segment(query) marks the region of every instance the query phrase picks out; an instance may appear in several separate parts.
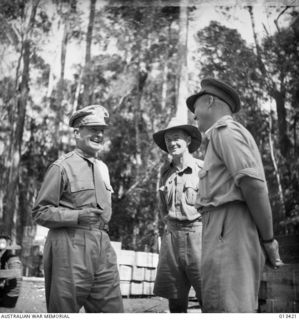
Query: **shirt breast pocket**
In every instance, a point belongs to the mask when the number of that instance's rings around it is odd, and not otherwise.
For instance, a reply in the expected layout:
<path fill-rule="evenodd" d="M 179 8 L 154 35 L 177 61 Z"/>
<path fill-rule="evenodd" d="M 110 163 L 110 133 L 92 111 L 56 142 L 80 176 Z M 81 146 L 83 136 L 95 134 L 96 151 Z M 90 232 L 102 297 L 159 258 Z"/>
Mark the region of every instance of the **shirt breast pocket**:
<path fill-rule="evenodd" d="M 172 206 L 171 205 L 173 198 L 173 182 L 172 180 L 168 180 L 164 185 L 160 186 L 160 188 L 159 189 L 162 194 L 163 198 L 164 196 L 165 201 L 168 206 Z"/>
<path fill-rule="evenodd" d="M 209 170 L 206 169 L 202 169 L 199 173 L 200 182 L 199 183 L 199 190 L 200 198 L 203 200 L 205 200 L 209 199 Z"/>
<path fill-rule="evenodd" d="M 74 193 L 86 190 L 92 190 L 94 189 L 94 185 L 92 180 L 84 179 L 85 180 L 79 179 L 73 179 L 70 184 L 71 192 Z"/>
<path fill-rule="evenodd" d="M 90 179 L 73 179 L 70 183 L 70 188 L 73 200 L 75 203 L 77 208 L 87 205 L 88 205 L 95 202 L 95 197 L 94 192 L 95 188 L 93 183 L 93 179 L 92 178 Z"/>
<path fill-rule="evenodd" d="M 194 181 L 190 180 L 191 181 L 186 181 L 184 191 L 185 191 L 185 195 L 186 203 L 191 206 L 193 206 L 195 205 L 198 192 L 198 181 Z"/>

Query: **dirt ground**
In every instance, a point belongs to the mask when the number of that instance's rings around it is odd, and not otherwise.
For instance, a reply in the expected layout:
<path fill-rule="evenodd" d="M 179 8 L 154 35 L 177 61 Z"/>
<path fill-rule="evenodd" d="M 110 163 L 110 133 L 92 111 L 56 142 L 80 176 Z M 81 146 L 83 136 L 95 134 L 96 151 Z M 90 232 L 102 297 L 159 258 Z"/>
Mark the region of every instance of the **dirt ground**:
<path fill-rule="evenodd" d="M 22 283 L 21 292 L 16 307 L 12 309 L 0 308 L 0 313 L 42 313 L 46 312 L 45 291 L 44 286 L 43 279 L 24 278 Z M 131 297 L 129 298 L 123 297 L 125 312 L 128 313 L 168 313 L 168 304 L 167 300 L 162 298 L 156 297 Z M 188 312 L 192 313 L 199 312 L 198 303 L 192 299 L 189 303 L 189 307 Z M 83 308 L 80 312 L 84 312 Z"/>

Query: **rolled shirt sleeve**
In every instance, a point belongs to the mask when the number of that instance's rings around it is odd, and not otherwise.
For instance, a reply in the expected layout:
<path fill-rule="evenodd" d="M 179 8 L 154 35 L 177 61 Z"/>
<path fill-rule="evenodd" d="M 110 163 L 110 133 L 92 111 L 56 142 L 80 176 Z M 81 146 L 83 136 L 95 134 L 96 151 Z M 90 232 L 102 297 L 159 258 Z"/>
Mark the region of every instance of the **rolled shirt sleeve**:
<path fill-rule="evenodd" d="M 39 224 L 45 227 L 50 228 L 70 227 L 78 225 L 78 218 L 80 210 L 77 210 L 63 206 L 60 204 L 61 194 L 62 194 L 66 184 L 65 183 L 66 178 L 62 168 L 60 166 L 53 164 L 48 170 L 45 177 L 33 208 L 32 213 L 34 220 Z"/>
<path fill-rule="evenodd" d="M 214 141 L 215 145 L 214 147 L 219 154 L 219 156 L 223 161 L 234 180 L 236 186 L 239 186 L 240 180 L 245 176 L 260 180 L 265 181 L 264 173 L 259 152 L 255 142 L 251 136 L 249 136 L 247 131 L 236 130 L 239 128 L 223 127 L 218 132 Z"/>

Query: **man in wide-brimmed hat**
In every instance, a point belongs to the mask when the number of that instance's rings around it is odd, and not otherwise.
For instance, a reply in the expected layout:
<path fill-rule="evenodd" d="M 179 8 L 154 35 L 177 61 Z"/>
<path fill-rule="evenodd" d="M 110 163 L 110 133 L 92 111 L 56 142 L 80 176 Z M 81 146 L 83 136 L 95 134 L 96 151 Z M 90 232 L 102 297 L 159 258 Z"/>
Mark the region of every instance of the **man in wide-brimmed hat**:
<path fill-rule="evenodd" d="M 199 172 L 202 166 L 202 161 L 194 158 L 191 153 L 198 149 L 201 143 L 201 135 L 196 127 L 183 123 L 175 117 L 169 124 L 167 128 L 156 132 L 153 136 L 155 143 L 172 157 L 172 162 L 164 165 L 161 170 L 160 186 L 159 190 L 160 208 L 160 217 L 165 224 L 165 228 L 162 241 L 157 272 L 154 289 L 154 294 L 168 299 L 170 312 L 182 313 L 187 312 L 188 302 L 188 296 L 191 285 L 195 290 L 199 302 L 201 301 L 200 276 L 202 224 L 201 221 L 201 216 L 194 206 L 199 186 Z"/>
<path fill-rule="evenodd" d="M 273 237 L 272 214 L 262 161 L 257 145 L 248 130 L 239 123 L 233 120 L 232 115 L 240 110 L 240 100 L 238 94 L 230 85 L 215 79 L 208 78 L 201 82 L 202 90 L 187 99 L 187 106 L 195 115 L 200 131 L 204 132 L 207 140 L 207 146 L 203 168 L 200 173 L 199 191 L 196 206 L 202 212 L 203 230 L 202 261 L 202 311 L 207 312 L 256 312 L 258 305 L 258 291 L 265 260 L 264 251 L 271 267 L 277 268 L 282 264 L 278 251 L 278 243 Z"/>
<path fill-rule="evenodd" d="M 123 312 L 123 306 L 120 288 L 116 255 L 111 245 L 107 229 L 107 225 L 111 217 L 111 188 L 108 169 L 105 163 L 96 158 L 103 146 L 104 132 L 108 124 L 109 115 L 106 109 L 99 105 L 91 105 L 76 111 L 69 120 L 69 125 L 74 128 L 74 134 L 76 142 L 76 150 L 62 156 L 49 167 L 33 208 L 33 218 L 39 224 L 50 229 L 48 233 L 44 251 L 45 284 L 47 311 L 55 313 L 71 313 L 78 312 L 83 305 L 87 313 L 114 313 Z"/>

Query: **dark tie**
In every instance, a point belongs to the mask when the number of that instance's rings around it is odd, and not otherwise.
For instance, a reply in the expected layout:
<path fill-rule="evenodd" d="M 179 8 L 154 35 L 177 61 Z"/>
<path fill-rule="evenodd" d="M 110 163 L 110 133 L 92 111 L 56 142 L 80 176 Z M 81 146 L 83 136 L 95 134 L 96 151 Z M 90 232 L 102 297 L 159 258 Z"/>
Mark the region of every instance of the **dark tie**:
<path fill-rule="evenodd" d="M 111 191 L 107 189 L 101 173 L 100 171 L 99 164 L 97 164 L 97 160 L 94 160 L 93 165 L 93 172 L 95 188 L 96 198 L 97 203 L 100 208 L 103 209 L 103 213 L 101 216 L 105 222 L 109 222 L 111 215 Z"/>

